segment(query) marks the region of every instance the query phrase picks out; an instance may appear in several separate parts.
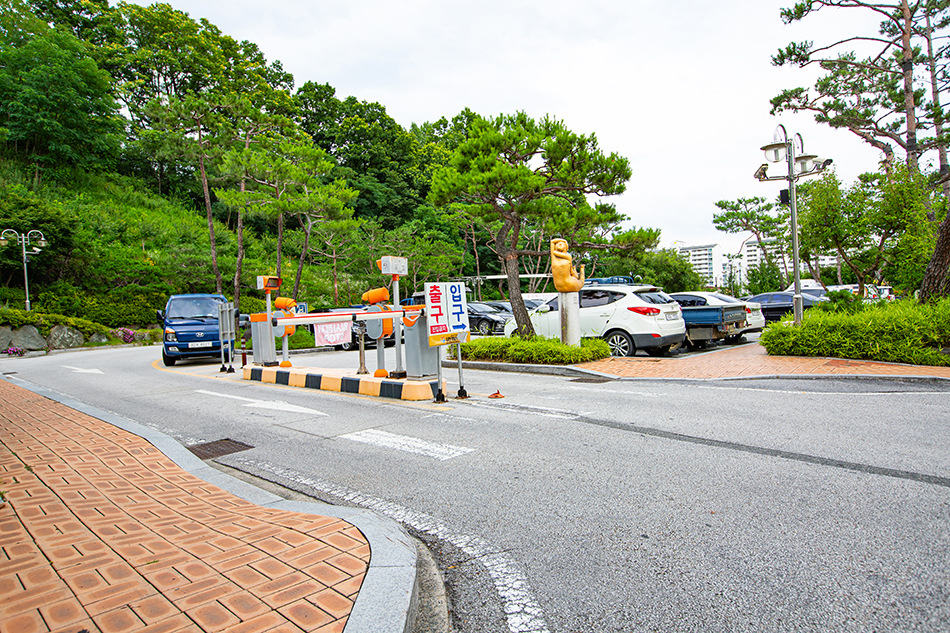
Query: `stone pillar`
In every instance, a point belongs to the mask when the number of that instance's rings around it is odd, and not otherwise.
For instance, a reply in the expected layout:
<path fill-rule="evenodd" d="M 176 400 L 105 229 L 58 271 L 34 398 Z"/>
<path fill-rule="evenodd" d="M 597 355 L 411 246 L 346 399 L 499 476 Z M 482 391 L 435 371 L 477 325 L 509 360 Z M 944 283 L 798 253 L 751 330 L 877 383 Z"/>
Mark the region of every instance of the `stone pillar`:
<path fill-rule="evenodd" d="M 561 292 L 558 299 L 560 315 L 560 338 L 562 343 L 576 347 L 580 347 L 581 330 L 579 319 L 579 292 Z"/>

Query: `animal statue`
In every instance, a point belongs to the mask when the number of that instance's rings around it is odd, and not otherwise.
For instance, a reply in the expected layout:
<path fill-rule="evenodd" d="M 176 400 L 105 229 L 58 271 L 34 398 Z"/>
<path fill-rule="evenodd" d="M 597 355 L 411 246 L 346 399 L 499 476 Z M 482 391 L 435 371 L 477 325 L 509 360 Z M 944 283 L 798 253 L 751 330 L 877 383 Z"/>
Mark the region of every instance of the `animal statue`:
<path fill-rule="evenodd" d="M 551 268 L 555 287 L 558 292 L 577 292 L 584 286 L 584 266 L 582 265 L 579 274 L 572 264 L 571 255 L 567 252 L 568 244 L 566 240 L 559 238 L 555 238 L 550 241 L 551 259 Z"/>

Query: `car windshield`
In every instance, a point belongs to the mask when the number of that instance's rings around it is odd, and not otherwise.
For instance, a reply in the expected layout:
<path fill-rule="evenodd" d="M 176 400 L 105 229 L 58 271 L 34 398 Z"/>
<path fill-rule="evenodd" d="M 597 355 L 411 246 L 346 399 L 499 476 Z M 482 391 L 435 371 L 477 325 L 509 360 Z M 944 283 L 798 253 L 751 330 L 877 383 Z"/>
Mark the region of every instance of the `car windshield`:
<path fill-rule="evenodd" d="M 177 318 L 186 319 L 218 317 L 218 305 L 223 302 L 219 299 L 208 297 L 201 298 L 183 298 L 170 300 L 167 310 L 166 318 Z"/>

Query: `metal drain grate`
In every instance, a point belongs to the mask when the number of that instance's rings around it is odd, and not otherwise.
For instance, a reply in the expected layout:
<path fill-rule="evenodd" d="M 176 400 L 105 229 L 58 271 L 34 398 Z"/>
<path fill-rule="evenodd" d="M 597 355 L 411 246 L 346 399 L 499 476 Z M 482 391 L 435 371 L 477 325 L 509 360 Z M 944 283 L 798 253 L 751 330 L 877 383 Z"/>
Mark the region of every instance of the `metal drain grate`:
<path fill-rule="evenodd" d="M 593 384 L 598 384 L 614 382 L 617 380 L 609 378 L 600 378 L 592 377 L 588 378 L 579 378 L 571 379 L 570 382 L 584 383 Z"/>
<path fill-rule="evenodd" d="M 234 440 L 228 439 L 225 439 L 202 444 L 186 447 L 196 456 L 203 460 L 217 458 L 229 454 L 251 449 L 255 447 Z"/>

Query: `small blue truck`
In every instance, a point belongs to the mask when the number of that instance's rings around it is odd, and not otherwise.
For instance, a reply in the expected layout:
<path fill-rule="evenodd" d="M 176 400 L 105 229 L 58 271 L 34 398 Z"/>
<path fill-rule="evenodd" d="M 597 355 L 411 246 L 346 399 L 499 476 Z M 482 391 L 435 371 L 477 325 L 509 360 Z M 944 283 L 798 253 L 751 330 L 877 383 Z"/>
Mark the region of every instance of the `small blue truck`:
<path fill-rule="evenodd" d="M 692 349 L 704 347 L 711 341 L 716 341 L 724 339 L 735 334 L 737 329 L 745 323 L 747 316 L 744 304 L 732 304 L 720 306 L 688 306 L 680 305 L 686 326 L 686 337 L 685 344 Z"/>
<path fill-rule="evenodd" d="M 218 308 L 220 304 L 228 302 L 224 295 L 212 294 L 182 294 L 169 296 L 164 312 L 160 310 L 155 313 L 163 330 L 163 342 L 162 359 L 165 366 L 173 366 L 179 360 L 201 357 L 221 357 L 221 343 L 219 335 Z M 229 356 L 234 344 L 232 339 L 227 347 L 225 362 L 231 361 Z"/>

